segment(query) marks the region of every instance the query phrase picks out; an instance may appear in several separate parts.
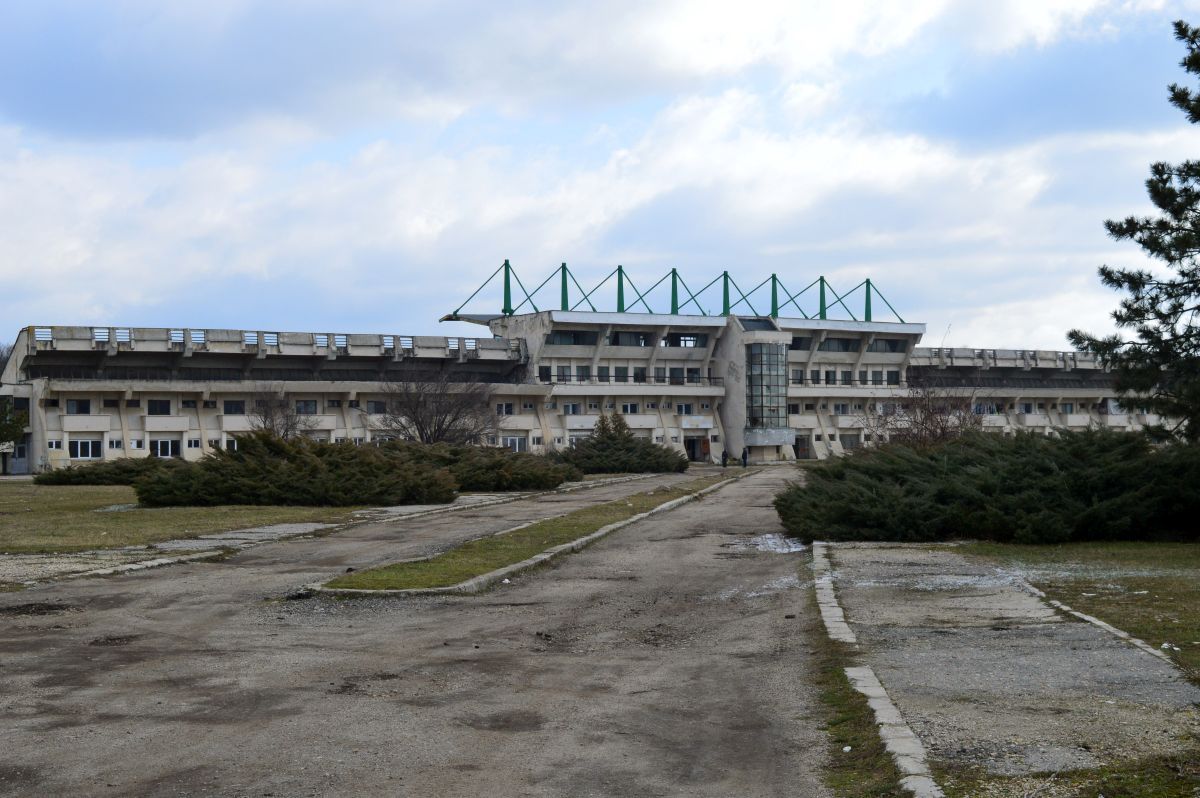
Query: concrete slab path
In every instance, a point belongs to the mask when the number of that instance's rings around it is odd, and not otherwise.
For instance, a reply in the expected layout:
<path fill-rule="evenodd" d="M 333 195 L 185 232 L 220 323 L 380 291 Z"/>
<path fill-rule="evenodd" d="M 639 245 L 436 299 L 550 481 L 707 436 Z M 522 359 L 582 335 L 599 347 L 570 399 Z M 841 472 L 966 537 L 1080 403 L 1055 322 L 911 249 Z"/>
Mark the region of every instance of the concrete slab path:
<path fill-rule="evenodd" d="M 998 776 L 1098 767 L 1101 763 L 1178 750 L 1186 736 L 1200 732 L 1200 690 L 1169 664 L 1098 627 L 1059 612 L 1024 587 L 1021 576 L 966 559 L 949 546 L 907 546 L 891 544 L 839 544 L 829 548 L 836 594 L 862 650 L 862 661 L 871 666 L 905 720 L 910 724 L 936 763 L 981 767 Z"/>

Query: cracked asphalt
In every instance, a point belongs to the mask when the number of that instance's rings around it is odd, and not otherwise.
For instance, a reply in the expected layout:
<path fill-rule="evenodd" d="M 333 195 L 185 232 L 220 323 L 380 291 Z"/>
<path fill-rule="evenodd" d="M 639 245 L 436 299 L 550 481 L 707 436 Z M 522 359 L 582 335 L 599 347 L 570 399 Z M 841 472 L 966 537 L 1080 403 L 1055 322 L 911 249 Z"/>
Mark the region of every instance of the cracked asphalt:
<path fill-rule="evenodd" d="M 481 596 L 428 599 L 279 600 L 297 586 L 356 568 L 432 553 L 463 540 L 691 477 L 671 475 L 438 516 L 361 525 L 328 537 L 263 544 L 216 563 L 196 563 L 114 577 L 52 584 L 0 596 L 0 795 L 292 796 L 296 795 L 547 796 L 824 796 L 820 773 L 825 752 L 803 631 L 815 623 L 797 574 L 800 556 L 766 535 L 781 531 L 770 500 L 791 472 L 778 469 L 756 473 L 703 499 L 625 528 L 587 549 Z"/>

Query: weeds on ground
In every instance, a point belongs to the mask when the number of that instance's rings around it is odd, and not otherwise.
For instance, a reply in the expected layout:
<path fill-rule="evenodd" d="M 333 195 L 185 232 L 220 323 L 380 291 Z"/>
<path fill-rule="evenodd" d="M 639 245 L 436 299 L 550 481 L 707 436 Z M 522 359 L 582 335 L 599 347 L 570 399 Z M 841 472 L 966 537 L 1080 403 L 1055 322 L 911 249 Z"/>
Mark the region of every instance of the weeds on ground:
<path fill-rule="evenodd" d="M 1096 542 L 1045 546 L 1028 546 L 980 543 L 966 545 L 957 550 L 1023 571 L 1026 578 L 1049 596 L 1081 612 L 1092 615 L 1139 638 L 1167 654 L 1195 682 L 1200 685 L 1200 543 Z"/>

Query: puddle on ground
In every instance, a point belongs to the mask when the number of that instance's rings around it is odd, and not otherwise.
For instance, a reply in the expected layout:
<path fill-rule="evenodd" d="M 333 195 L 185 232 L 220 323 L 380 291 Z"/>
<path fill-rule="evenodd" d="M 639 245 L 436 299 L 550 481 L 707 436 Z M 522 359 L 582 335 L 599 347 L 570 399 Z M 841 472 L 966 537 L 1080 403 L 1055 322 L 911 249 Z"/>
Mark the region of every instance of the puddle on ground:
<path fill-rule="evenodd" d="M 739 538 L 729 543 L 721 545 L 726 548 L 741 549 L 752 549 L 765 552 L 781 554 L 794 553 L 805 551 L 808 547 L 801 543 L 777 533 L 769 533 L 749 538 Z"/>

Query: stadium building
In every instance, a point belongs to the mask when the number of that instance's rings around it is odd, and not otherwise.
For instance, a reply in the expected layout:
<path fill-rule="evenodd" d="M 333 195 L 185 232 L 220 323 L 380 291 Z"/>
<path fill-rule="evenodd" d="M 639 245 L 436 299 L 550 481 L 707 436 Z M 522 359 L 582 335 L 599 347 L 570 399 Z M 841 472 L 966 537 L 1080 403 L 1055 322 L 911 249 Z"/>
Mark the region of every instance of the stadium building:
<path fill-rule="evenodd" d="M 722 313 L 705 313 L 696 295 L 680 306 L 677 273 L 671 271 L 671 313 L 651 313 L 646 294 L 636 293 L 645 313 L 624 305 L 629 278 L 617 267 L 618 311 L 574 310 L 567 292 L 569 272 L 563 265 L 561 307 L 553 310 L 512 308 L 508 262 L 504 263 L 504 308 L 497 314 L 451 313 L 444 320 L 473 321 L 488 329 L 485 337 L 449 337 L 221 329 L 33 326 L 20 330 L 0 387 L 30 419 L 24 438 L 9 452 L 10 473 L 28 473 L 106 459 L 149 456 L 197 459 L 213 449 L 237 445 L 235 436 L 253 428 L 254 404 L 263 395 L 282 397 L 305 422 L 305 434 L 324 441 L 366 443 L 383 435 L 388 384 L 435 378 L 488 385 L 499 431 L 495 443 L 520 451 L 545 452 L 589 434 L 600 413 L 620 413 L 636 434 L 683 451 L 694 461 L 718 461 L 725 450 L 736 459 L 745 449 L 751 462 L 820 459 L 871 443 L 885 418 L 919 385 L 968 399 L 984 428 L 995 431 L 1113 428 L 1134 430 L 1157 419 L 1119 406 L 1110 376 L 1089 353 L 919 347 L 924 324 L 872 320 L 871 300 L 884 301 L 868 280 L 843 296 L 818 280 L 819 306 L 809 315 L 772 275 L 770 313 L 739 312 L 751 299 L 722 274 Z M 865 286 L 865 312 L 853 315 L 845 299 Z M 851 319 L 828 318 L 833 305 L 840 305 Z"/>

